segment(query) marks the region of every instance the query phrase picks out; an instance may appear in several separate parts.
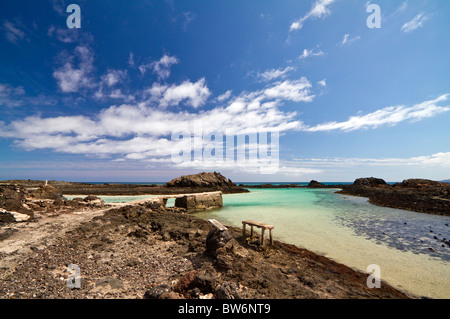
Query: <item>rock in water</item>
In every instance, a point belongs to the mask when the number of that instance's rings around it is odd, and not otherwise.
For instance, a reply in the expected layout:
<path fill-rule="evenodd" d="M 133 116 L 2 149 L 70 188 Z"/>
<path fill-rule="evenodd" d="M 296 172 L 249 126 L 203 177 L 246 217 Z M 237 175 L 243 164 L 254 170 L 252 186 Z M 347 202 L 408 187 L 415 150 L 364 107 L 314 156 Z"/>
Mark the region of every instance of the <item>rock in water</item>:
<path fill-rule="evenodd" d="M 315 180 L 313 180 L 308 184 L 308 188 L 321 188 L 325 187 L 325 185 Z"/>
<path fill-rule="evenodd" d="M 203 172 L 198 174 L 181 176 L 172 180 L 164 185 L 166 187 L 189 188 L 198 189 L 202 191 L 205 190 L 220 190 L 224 192 L 241 192 L 246 191 L 239 187 L 229 179 L 228 179 L 221 174 L 216 172 L 210 173 Z"/>
<path fill-rule="evenodd" d="M 369 178 L 359 178 L 354 181 L 353 185 L 364 186 L 372 186 L 385 185 L 386 183 L 383 179 L 371 177 Z"/>

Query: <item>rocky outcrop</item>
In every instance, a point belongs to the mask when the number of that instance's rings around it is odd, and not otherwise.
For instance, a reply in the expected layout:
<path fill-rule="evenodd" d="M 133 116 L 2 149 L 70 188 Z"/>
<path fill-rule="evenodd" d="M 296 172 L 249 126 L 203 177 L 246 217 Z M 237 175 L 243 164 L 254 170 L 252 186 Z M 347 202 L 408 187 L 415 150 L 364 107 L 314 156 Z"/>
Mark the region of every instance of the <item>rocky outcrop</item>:
<path fill-rule="evenodd" d="M 45 185 L 40 187 L 36 190 L 32 192 L 28 195 L 32 198 L 39 199 L 44 199 L 57 200 L 64 199 L 63 195 L 60 189 L 57 188 L 51 185 Z"/>
<path fill-rule="evenodd" d="M 360 178 L 355 180 L 353 185 L 356 186 L 374 186 L 385 185 L 387 184 L 383 179 L 371 177 L 369 178 Z"/>
<path fill-rule="evenodd" d="M 402 182 L 391 185 L 387 184 L 384 180 L 375 178 L 362 178 L 357 180 L 351 185 L 347 185 L 338 193 L 366 197 L 368 197 L 370 202 L 377 205 L 382 206 L 397 208 L 426 213 L 450 216 L 450 184 L 423 179 L 407 179 Z"/>
<path fill-rule="evenodd" d="M 186 188 L 197 189 L 201 191 L 209 190 L 210 191 L 221 191 L 225 193 L 245 192 L 246 190 L 239 187 L 229 179 L 228 179 L 221 174 L 216 172 L 210 173 L 203 172 L 198 174 L 182 176 L 174 179 L 164 185 L 164 187 L 171 188 Z"/>
<path fill-rule="evenodd" d="M 4 210 L 26 214 L 32 216 L 33 213 L 26 204 L 26 199 L 24 190 L 20 186 L 12 185 L 0 185 L 0 208 L 3 208 Z"/>
<path fill-rule="evenodd" d="M 28 221 L 32 218 L 30 215 L 20 213 L 12 211 L 7 211 L 3 209 L 0 208 L 0 223 L 5 223 L 24 222 Z"/>
<path fill-rule="evenodd" d="M 320 183 L 315 180 L 313 180 L 308 184 L 308 188 L 324 188 L 325 186 L 324 184 Z"/>

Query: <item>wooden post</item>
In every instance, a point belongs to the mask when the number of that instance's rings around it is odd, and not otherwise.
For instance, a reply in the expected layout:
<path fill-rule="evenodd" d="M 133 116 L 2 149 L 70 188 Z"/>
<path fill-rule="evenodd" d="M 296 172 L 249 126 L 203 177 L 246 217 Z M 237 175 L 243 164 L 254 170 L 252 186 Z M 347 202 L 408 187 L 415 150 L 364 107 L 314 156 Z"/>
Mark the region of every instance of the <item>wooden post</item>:
<path fill-rule="evenodd" d="M 272 233 L 272 229 L 269 229 L 270 239 L 270 245 L 273 246 L 273 240 Z"/>
<path fill-rule="evenodd" d="M 261 233 L 261 246 L 264 247 L 264 237 L 265 227 L 260 227 L 262 228 Z"/>
<path fill-rule="evenodd" d="M 246 223 L 242 222 L 244 223 L 242 223 L 243 225 L 242 236 L 244 240 L 246 236 Z"/>

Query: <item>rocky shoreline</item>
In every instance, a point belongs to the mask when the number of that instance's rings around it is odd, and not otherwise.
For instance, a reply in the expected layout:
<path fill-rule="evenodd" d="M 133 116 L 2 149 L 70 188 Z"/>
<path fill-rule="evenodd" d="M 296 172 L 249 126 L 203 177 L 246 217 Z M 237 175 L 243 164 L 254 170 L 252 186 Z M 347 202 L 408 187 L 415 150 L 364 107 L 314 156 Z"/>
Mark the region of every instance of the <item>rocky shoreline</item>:
<path fill-rule="evenodd" d="M 228 227 L 233 239 L 215 251 L 213 258 L 206 248 L 206 241 L 212 227 L 208 222 L 172 208 L 136 206 L 117 207 L 92 209 L 51 217 L 41 214 L 27 224 L 11 224 L 2 227 L 2 231 L 11 230 L 12 234 L 0 242 L 0 297 L 6 298 L 90 298 L 207 299 L 236 299 L 241 298 L 262 299 L 339 298 L 408 298 L 408 296 L 384 283 L 380 289 L 369 289 L 366 285 L 367 275 L 301 248 L 275 241 L 274 246 L 263 249 L 258 244 L 258 238 L 252 241 L 244 240 L 240 229 Z M 67 281 L 72 274 L 68 271 L 69 265 L 76 265 L 80 271 L 79 287 L 70 288 Z M 40 233 L 40 238 L 28 238 L 35 233 Z"/>
<path fill-rule="evenodd" d="M 39 298 L 44 299 L 62 298 L 113 299 L 302 299 L 366 299 L 400 299 L 412 297 L 384 283 L 378 289 L 366 287 L 368 275 L 304 249 L 275 240 L 273 245 L 260 246 L 257 234 L 253 239 L 243 238 L 241 229 L 229 226 L 226 236 L 217 237 L 211 223 L 187 213 L 186 209 L 179 207 L 166 207 L 163 200 L 142 201 L 131 204 L 107 204 L 93 195 L 69 201 L 62 196 L 61 190 L 51 185 L 42 185 L 36 189 L 13 185 L 2 185 L 0 199 L 5 211 L 13 207 L 23 209 L 21 214 L 30 218 L 21 220 L 11 220 L 10 216 L 0 221 L 0 298 L 11 299 Z"/>
<path fill-rule="evenodd" d="M 240 193 L 248 192 L 248 190 L 238 186 L 230 180 L 219 173 L 204 173 L 182 176 L 162 185 L 152 184 L 148 185 L 136 184 L 126 184 L 114 183 L 94 184 L 58 181 L 48 181 L 48 184 L 58 189 L 65 195 L 77 195 L 81 194 L 90 195 L 119 195 L 123 196 L 146 195 L 157 195 L 180 194 L 220 191 L 225 194 Z M 26 191 L 33 191 L 45 184 L 45 181 L 37 180 L 9 180 L 0 182 L 0 185 L 19 185 Z"/>
<path fill-rule="evenodd" d="M 369 198 L 369 202 L 375 205 L 395 208 L 431 214 L 450 216 L 450 184 L 442 182 L 433 181 L 424 179 L 407 179 L 400 183 L 396 183 L 392 185 L 387 184 L 383 179 L 371 177 L 369 178 L 359 178 L 351 185 L 345 185 L 337 193 L 341 194 L 365 197 Z"/>

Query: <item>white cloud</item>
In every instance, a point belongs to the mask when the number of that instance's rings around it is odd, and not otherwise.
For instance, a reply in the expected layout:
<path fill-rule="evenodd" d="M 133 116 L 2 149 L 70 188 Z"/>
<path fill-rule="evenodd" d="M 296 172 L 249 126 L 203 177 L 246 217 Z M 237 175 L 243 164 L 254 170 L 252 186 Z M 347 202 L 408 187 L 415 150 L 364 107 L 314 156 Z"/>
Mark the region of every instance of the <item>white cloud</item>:
<path fill-rule="evenodd" d="M 270 81 L 279 78 L 284 78 L 288 72 L 295 70 L 295 68 L 293 67 L 287 67 L 283 69 L 274 69 L 266 70 L 266 71 L 262 73 L 258 73 L 257 76 L 265 81 Z"/>
<path fill-rule="evenodd" d="M 156 83 L 146 93 L 156 100 L 135 101 L 134 103 L 108 107 L 93 117 L 79 116 L 66 116 L 45 118 L 38 116 L 31 116 L 8 124 L 0 123 L 0 136 L 14 139 L 17 146 L 30 150 L 47 149 L 57 152 L 101 156 L 107 156 L 113 159 L 122 159 L 147 160 L 172 164 L 170 156 L 177 144 L 168 138 L 175 131 L 186 130 L 190 132 L 201 127 L 203 134 L 222 132 L 229 134 L 248 134 L 275 130 L 281 132 L 301 129 L 302 122 L 295 120 L 296 112 L 284 112 L 279 109 L 280 102 L 287 100 L 309 102 L 314 97 L 309 94 L 310 83 L 305 77 L 299 80 L 279 82 L 258 91 L 241 93 L 238 97 L 231 98 L 231 93 L 225 106 L 193 113 L 186 111 L 171 111 L 154 107 L 154 103 L 176 104 L 185 101 L 195 107 L 203 103 L 210 93 L 203 78 L 195 83 L 187 81 L 177 85 L 163 85 Z M 123 96 L 120 90 L 112 92 Z"/>
<path fill-rule="evenodd" d="M 5 20 L 3 24 L 3 30 L 5 34 L 6 39 L 10 42 L 12 43 L 16 43 L 20 40 L 23 40 L 25 37 L 25 33 L 22 29 L 23 27 L 20 22 L 15 23 L 15 24 L 7 20 Z"/>
<path fill-rule="evenodd" d="M 428 20 L 430 16 L 429 15 L 419 14 L 418 14 L 410 21 L 405 23 L 401 28 L 401 29 L 403 32 L 408 33 L 417 29 L 424 26 L 422 25 Z"/>
<path fill-rule="evenodd" d="M 131 51 L 129 54 L 129 58 L 127 62 L 130 66 L 130 67 L 134 67 L 135 66 L 134 55 Z"/>
<path fill-rule="evenodd" d="M 311 50 L 305 49 L 304 49 L 302 53 L 299 57 L 300 60 L 303 60 L 309 57 L 318 56 L 322 56 L 326 54 L 324 52 L 320 50 L 318 51 L 314 51 L 314 49 L 309 49 Z"/>
<path fill-rule="evenodd" d="M 300 79 L 295 81 L 291 81 L 287 80 L 282 82 L 275 83 L 273 87 L 268 88 L 264 90 L 264 95 L 269 98 L 288 100 L 298 102 L 311 102 L 315 96 L 311 94 L 310 89 L 312 85 L 304 76 Z"/>
<path fill-rule="evenodd" d="M 66 93 L 73 93 L 85 88 L 92 88 L 96 86 L 92 78 L 94 55 L 92 51 L 89 47 L 80 45 L 75 48 L 75 56 L 68 57 L 66 62 L 60 67 L 54 71 L 53 75 L 57 81 L 60 89 Z M 78 60 L 78 64 L 73 63 L 74 59 Z"/>
<path fill-rule="evenodd" d="M 292 161 L 291 165 L 300 165 L 306 167 L 320 167 L 324 169 L 332 167 L 365 167 L 389 167 L 422 166 L 427 166 L 450 167 L 450 152 L 440 152 L 430 155 L 418 156 L 406 158 L 399 158 L 393 157 L 389 158 L 344 158 L 342 157 L 326 158 L 297 159 Z"/>
<path fill-rule="evenodd" d="M 395 125 L 401 122 L 409 120 L 412 121 L 418 121 L 423 119 L 432 117 L 438 114 L 450 111 L 450 106 L 438 106 L 437 104 L 440 102 L 446 101 L 450 94 L 445 94 L 433 100 L 423 102 L 410 107 L 404 106 L 395 106 L 387 107 L 366 115 L 352 116 L 346 121 L 340 122 L 329 122 L 310 127 L 304 127 L 303 129 L 310 132 L 325 131 L 331 131 L 336 130 L 345 132 L 362 129 L 370 129 L 377 128 L 384 125 Z"/>
<path fill-rule="evenodd" d="M 317 82 L 320 86 L 325 87 L 327 86 L 326 79 L 322 79 L 324 80 L 321 80 Z"/>
<path fill-rule="evenodd" d="M 170 67 L 175 64 L 179 63 L 179 60 L 174 56 L 169 56 L 165 54 L 160 60 L 152 62 L 147 64 L 143 64 L 139 66 L 139 70 L 140 70 L 142 74 L 145 74 L 147 70 L 151 69 L 155 73 L 157 74 L 159 79 L 167 79 L 170 75 Z"/>
<path fill-rule="evenodd" d="M 220 102 L 222 102 L 230 98 L 232 93 L 232 90 L 229 90 L 227 91 L 221 95 L 217 97 L 217 101 Z"/>
<path fill-rule="evenodd" d="M 160 107 L 174 106 L 184 102 L 192 107 L 197 108 L 205 104 L 211 93 L 206 84 L 204 77 L 193 84 L 189 79 L 178 85 L 173 84 L 169 86 L 156 83 L 146 92 L 150 95 L 150 101 L 158 103 Z"/>
<path fill-rule="evenodd" d="M 60 41 L 64 43 L 73 43 L 78 41 L 79 40 L 79 36 L 78 29 L 76 28 L 68 29 L 70 28 L 62 28 L 51 25 L 48 30 L 47 35 L 52 37 L 55 36 Z"/>
<path fill-rule="evenodd" d="M 15 87 L 7 83 L 0 83 L 0 106 L 3 106 L 11 108 L 14 107 L 34 105 L 53 105 L 56 103 L 54 99 L 43 95 L 35 96 L 28 96 L 22 86 Z"/>
<path fill-rule="evenodd" d="M 349 34 L 345 34 L 341 43 L 343 44 L 350 43 L 356 41 L 360 39 L 360 36 L 356 36 L 352 38 L 351 38 Z"/>
<path fill-rule="evenodd" d="M 20 86 L 18 87 L 14 87 L 8 84 L 1 84 L 0 82 L 0 106 L 14 107 L 22 105 L 22 101 L 21 99 L 25 93 L 24 89 Z"/>
<path fill-rule="evenodd" d="M 108 70 L 108 71 L 101 79 L 104 84 L 110 87 L 115 85 L 122 81 L 127 76 L 127 72 L 122 70 Z"/>
<path fill-rule="evenodd" d="M 296 21 L 292 23 L 290 27 L 290 31 L 297 30 L 302 28 L 305 21 L 311 18 L 319 18 L 324 17 L 330 14 L 331 12 L 329 8 L 328 7 L 336 0 L 317 0 L 312 6 L 311 10 L 304 15 L 303 17 Z"/>

